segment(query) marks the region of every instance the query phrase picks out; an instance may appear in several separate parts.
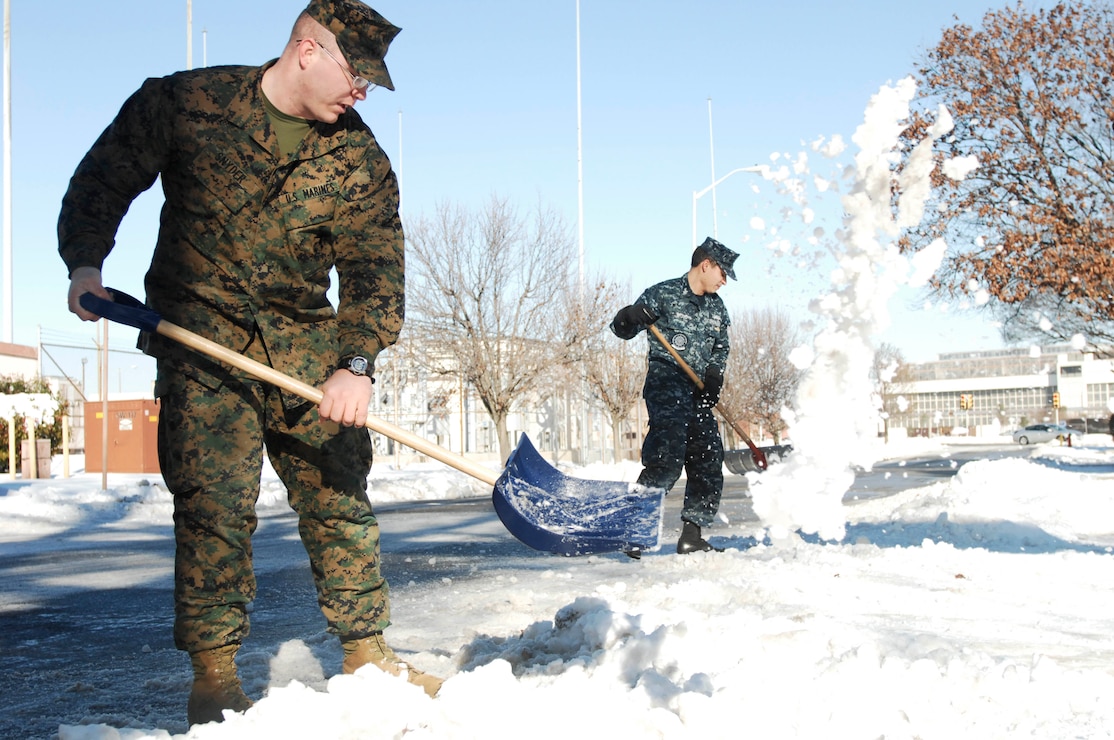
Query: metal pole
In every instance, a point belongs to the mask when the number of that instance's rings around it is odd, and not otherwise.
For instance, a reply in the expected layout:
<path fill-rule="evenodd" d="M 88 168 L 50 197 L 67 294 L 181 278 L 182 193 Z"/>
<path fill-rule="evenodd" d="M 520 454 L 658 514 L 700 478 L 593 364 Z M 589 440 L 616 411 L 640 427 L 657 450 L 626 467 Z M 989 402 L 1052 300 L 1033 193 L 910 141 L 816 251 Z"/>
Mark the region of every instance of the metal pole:
<path fill-rule="evenodd" d="M 3 333 L 4 341 L 9 343 L 13 342 L 14 284 L 13 274 L 12 179 L 12 168 L 11 164 L 12 142 L 11 67 L 11 37 L 10 0 L 5 0 L 4 17 L 3 81 L 4 89 L 3 112 L 3 185 L 4 191 L 2 212 L 3 224 L 3 290 L 4 294 L 3 307 L 4 318 Z"/>
<path fill-rule="evenodd" d="M 576 64 L 577 86 L 577 161 L 578 183 L 578 233 L 579 255 L 579 278 L 581 289 L 583 291 L 584 273 L 584 208 L 583 185 L 582 112 L 581 63 L 580 0 L 576 1 Z"/>
<path fill-rule="evenodd" d="M 109 370 L 108 349 L 109 320 L 102 319 L 103 328 L 101 366 L 100 390 L 102 399 L 102 422 L 101 429 L 102 433 L 101 456 L 102 478 L 102 490 L 107 491 L 109 431 L 109 412 L 108 391 L 109 383 L 108 374 Z"/>
<path fill-rule="evenodd" d="M 192 0 L 187 0 L 186 5 L 186 11 L 187 15 L 186 24 L 186 37 L 187 49 L 186 66 L 187 70 L 193 70 L 192 31 Z"/>
<path fill-rule="evenodd" d="M 399 399 L 401 396 L 399 392 L 399 363 L 391 357 L 391 393 L 392 397 L 391 402 L 391 406 L 394 413 L 394 426 L 397 427 L 401 426 L 401 419 L 399 415 Z M 391 444 L 394 448 L 394 469 L 398 470 L 400 465 L 399 458 L 403 451 L 399 449 L 399 444 L 398 440 L 391 439 Z"/>
<path fill-rule="evenodd" d="M 584 214 L 582 124 L 581 43 L 581 30 L 580 1 L 576 1 L 576 87 L 577 109 L 577 171 L 578 193 L 578 289 L 581 308 L 584 304 L 585 278 L 585 237 Z M 581 390 L 582 411 L 581 416 L 581 463 L 586 461 L 590 444 L 588 392 L 586 374 L 582 372 L 585 377 Z"/>
<path fill-rule="evenodd" d="M 466 411 L 465 396 L 465 388 L 462 374 L 458 378 L 459 410 L 459 425 L 460 447 L 460 455 L 465 455 L 467 451 L 465 415 Z"/>
<path fill-rule="evenodd" d="M 767 166 L 763 165 L 746 167 L 734 169 L 717 180 L 714 180 L 710 185 L 699 191 L 693 191 L 692 222 L 692 244 L 694 249 L 696 245 L 696 204 L 698 199 L 709 192 L 712 192 L 714 197 L 715 187 L 735 174 L 742 172 L 763 173 L 767 171 Z M 716 232 L 713 230 L 713 238 L 718 238 Z"/>
<path fill-rule="evenodd" d="M 692 204 L 692 246 L 694 250 L 697 243 L 697 204 L 698 196 L 696 191 L 693 191 Z"/>
<path fill-rule="evenodd" d="M 709 130 L 710 151 L 712 188 L 713 228 L 713 238 L 718 239 L 718 213 L 715 188 L 716 182 L 714 144 L 714 137 L 712 121 L 712 98 L 708 97 L 708 104 Z"/>

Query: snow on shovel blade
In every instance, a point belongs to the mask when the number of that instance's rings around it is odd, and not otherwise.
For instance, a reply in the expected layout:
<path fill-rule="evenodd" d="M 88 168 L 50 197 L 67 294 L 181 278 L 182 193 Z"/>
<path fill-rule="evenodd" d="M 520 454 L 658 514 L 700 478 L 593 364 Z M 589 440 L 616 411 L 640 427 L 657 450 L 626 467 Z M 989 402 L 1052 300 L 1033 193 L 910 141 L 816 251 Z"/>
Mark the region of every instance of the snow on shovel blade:
<path fill-rule="evenodd" d="M 588 480 L 566 476 L 556 469 L 538 453 L 524 434 L 493 489 L 493 505 L 504 525 L 512 535 L 533 549 L 567 555 L 581 555 L 604 552 L 651 551 L 659 547 L 662 525 L 664 491 L 646 488 L 625 482 Z"/>

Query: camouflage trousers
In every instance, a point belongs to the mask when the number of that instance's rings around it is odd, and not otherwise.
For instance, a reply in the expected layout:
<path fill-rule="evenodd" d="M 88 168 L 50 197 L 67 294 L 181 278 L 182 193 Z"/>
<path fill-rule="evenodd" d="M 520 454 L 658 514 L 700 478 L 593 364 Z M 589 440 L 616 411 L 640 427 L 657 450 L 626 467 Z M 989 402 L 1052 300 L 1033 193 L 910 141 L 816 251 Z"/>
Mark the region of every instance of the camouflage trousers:
<path fill-rule="evenodd" d="M 711 525 L 718 510 L 722 496 L 724 451 L 713 409 L 697 402 L 695 385 L 673 368 L 658 368 L 662 363 L 651 362 L 644 390 L 649 420 L 649 430 L 643 444 L 641 461 L 644 467 L 638 479 L 639 484 L 670 490 L 685 470 L 687 478 L 681 519 L 704 527 Z"/>
<path fill-rule="evenodd" d="M 298 513 L 298 532 L 308 555 L 319 603 L 330 631 L 344 639 L 382 631 L 389 623 L 389 588 L 379 568 L 379 528 L 365 489 L 372 462 L 372 449 L 368 430 L 321 422 L 312 403 L 284 409 L 280 390 L 238 374 L 226 375 L 215 388 L 210 377 L 183 370 L 166 360 L 159 362 L 159 456 L 164 478 L 174 498 L 175 557 L 175 645 L 190 652 L 241 642 L 249 631 L 248 609 L 256 594 L 251 538 L 257 526 L 256 508 L 264 450 L 287 490 L 290 505 Z"/>

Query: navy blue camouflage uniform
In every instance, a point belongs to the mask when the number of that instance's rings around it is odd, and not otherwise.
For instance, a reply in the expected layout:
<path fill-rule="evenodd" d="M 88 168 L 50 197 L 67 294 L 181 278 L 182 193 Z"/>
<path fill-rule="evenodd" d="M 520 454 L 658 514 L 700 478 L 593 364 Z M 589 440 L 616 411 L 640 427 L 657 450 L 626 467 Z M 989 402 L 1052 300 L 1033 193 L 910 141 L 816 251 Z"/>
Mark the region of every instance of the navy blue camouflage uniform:
<path fill-rule="evenodd" d="M 704 527 L 711 524 L 719 508 L 723 483 L 723 446 L 712 406 L 656 338 L 648 335 L 648 368 L 643 390 L 649 417 L 649 431 L 642 447 L 643 470 L 637 483 L 670 491 L 684 469 L 687 475 L 682 519 Z M 714 293 L 696 295 L 690 286 L 686 275 L 654 285 L 644 291 L 635 303 L 647 306 L 658 318 L 654 324 L 698 376 L 704 378 L 710 366 L 724 372 L 729 352 L 728 329 L 730 318 L 722 299 Z M 611 326 L 612 333 L 623 339 L 631 339 L 644 329 L 615 320 Z"/>

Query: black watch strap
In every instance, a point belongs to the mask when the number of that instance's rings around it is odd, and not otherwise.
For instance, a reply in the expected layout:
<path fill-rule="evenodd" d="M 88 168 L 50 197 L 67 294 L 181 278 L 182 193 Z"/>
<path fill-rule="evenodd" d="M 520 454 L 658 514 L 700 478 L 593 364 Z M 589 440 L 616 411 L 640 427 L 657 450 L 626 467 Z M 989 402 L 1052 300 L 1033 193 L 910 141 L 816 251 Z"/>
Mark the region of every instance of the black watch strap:
<path fill-rule="evenodd" d="M 358 355 L 342 357 L 338 362 L 337 369 L 345 369 L 357 376 L 367 376 L 370 369 L 370 364 L 366 357 Z"/>

